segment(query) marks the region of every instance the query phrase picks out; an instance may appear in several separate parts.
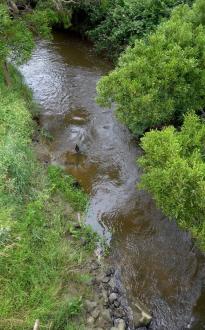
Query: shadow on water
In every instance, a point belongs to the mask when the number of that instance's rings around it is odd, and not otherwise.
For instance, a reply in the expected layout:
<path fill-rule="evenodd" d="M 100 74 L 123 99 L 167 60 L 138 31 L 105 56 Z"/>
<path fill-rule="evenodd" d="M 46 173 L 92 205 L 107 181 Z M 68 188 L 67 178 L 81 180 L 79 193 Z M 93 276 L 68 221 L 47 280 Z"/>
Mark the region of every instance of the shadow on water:
<path fill-rule="evenodd" d="M 73 174 L 91 196 L 91 201 L 87 221 L 96 230 L 110 240 L 113 263 L 119 268 L 131 304 L 134 308 L 137 297 L 153 311 L 154 319 L 151 329 L 164 330 L 194 329 L 196 330 L 205 329 L 205 294 L 203 288 L 205 259 L 194 247 L 189 235 L 178 229 L 175 223 L 167 220 L 156 207 L 151 198 L 145 192 L 136 190 L 136 184 L 139 179 L 139 171 L 136 165 L 136 158 L 140 153 L 131 135 L 126 128 L 117 122 L 111 110 L 99 108 L 95 102 L 95 90 L 97 82 L 102 75 L 110 70 L 110 65 L 95 55 L 90 45 L 75 37 L 64 34 L 55 34 L 53 42 L 40 41 L 30 61 L 25 65 L 21 69 L 26 81 L 33 91 L 35 98 L 41 107 L 41 124 L 53 137 L 53 141 L 48 144 L 48 148 L 52 162 L 63 166 L 67 172 Z M 76 155 L 75 148 L 77 143 L 81 152 Z"/>

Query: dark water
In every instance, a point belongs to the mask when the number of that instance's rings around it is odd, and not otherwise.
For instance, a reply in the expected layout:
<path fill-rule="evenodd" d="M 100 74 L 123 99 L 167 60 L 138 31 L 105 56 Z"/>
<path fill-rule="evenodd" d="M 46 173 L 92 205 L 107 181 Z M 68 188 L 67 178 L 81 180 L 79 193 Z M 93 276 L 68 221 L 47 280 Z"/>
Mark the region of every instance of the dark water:
<path fill-rule="evenodd" d="M 74 175 L 90 195 L 91 203 L 87 218 L 87 222 L 110 241 L 112 258 L 122 274 L 123 283 L 127 290 L 129 301 L 134 309 L 135 302 L 139 299 L 148 306 L 155 316 L 151 328 L 161 330 L 175 330 L 191 328 L 196 330 L 205 329 L 205 289 L 203 292 L 205 260 L 194 247 L 189 235 L 179 230 L 174 222 L 169 222 L 159 211 L 150 197 L 143 192 L 136 189 L 136 184 L 139 179 L 139 171 L 136 165 L 136 158 L 140 152 L 127 129 L 117 122 L 111 110 L 99 108 L 95 102 L 95 90 L 96 84 L 100 77 L 110 69 L 109 65 L 94 54 L 91 47 L 84 42 L 74 37 L 63 34 L 56 34 L 53 42 L 39 42 L 31 60 L 25 65 L 21 69 L 27 83 L 33 90 L 35 98 L 41 107 L 41 126 L 55 138 L 48 145 L 50 155 L 52 163 L 63 165 L 66 171 Z M 80 146 L 81 154 L 75 154 L 75 147 L 76 143 Z"/>

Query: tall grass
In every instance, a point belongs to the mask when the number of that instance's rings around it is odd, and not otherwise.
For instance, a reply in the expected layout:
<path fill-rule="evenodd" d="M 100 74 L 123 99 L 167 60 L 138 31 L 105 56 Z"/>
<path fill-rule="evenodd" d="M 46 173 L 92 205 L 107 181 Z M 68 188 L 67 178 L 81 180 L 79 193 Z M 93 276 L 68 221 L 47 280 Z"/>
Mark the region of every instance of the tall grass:
<path fill-rule="evenodd" d="M 31 329 L 36 319 L 40 319 L 42 329 L 78 329 L 80 325 L 75 326 L 75 315 L 82 315 L 82 297 L 87 291 L 87 285 L 79 284 L 77 271 L 83 269 L 84 261 L 88 256 L 88 251 L 83 247 L 79 239 L 68 240 L 69 223 L 73 222 L 74 212 L 68 213 L 66 207 L 68 202 L 75 211 L 85 211 L 87 204 L 87 197 L 81 190 L 75 187 L 74 180 L 55 167 L 50 167 L 48 172 L 36 161 L 34 152 L 32 151 L 31 138 L 34 127 L 29 109 L 31 110 L 32 102 L 31 94 L 23 84 L 21 78 L 12 67 L 12 88 L 6 88 L 0 78 L 0 227 L 0 329 Z"/>

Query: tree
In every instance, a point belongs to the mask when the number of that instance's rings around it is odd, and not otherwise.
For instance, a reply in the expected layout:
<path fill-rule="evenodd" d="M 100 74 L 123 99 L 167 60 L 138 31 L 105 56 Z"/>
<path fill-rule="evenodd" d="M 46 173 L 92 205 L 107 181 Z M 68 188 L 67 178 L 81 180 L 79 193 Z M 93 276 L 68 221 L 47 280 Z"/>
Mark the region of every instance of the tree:
<path fill-rule="evenodd" d="M 108 75 L 102 78 L 97 87 L 98 93 L 98 102 L 102 105 L 110 106 L 112 102 L 116 103 L 118 118 L 124 122 L 130 129 L 134 133 L 139 135 L 149 128 L 157 127 L 161 127 L 165 124 L 173 123 L 178 125 L 182 121 L 184 113 L 194 110 L 197 111 L 204 108 L 205 100 L 205 64 L 204 60 L 205 48 L 205 21 L 204 16 L 205 4 L 203 0 L 197 0 L 192 9 L 187 5 L 182 5 L 173 10 L 171 18 L 159 26 L 156 32 L 150 35 L 147 40 L 138 40 L 133 48 L 129 47 L 125 53 L 121 56 L 117 68 Z"/>

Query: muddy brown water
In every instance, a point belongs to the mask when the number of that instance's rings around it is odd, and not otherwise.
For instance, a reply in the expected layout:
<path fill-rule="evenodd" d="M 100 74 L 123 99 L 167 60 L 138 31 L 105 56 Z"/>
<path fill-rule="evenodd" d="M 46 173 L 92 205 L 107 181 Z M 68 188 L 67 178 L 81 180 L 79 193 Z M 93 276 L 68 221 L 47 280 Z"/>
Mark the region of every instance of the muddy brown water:
<path fill-rule="evenodd" d="M 154 318 L 150 329 L 165 330 L 193 329 L 197 330 L 205 329 L 205 304 L 204 273 L 205 259 L 194 246 L 188 234 L 178 229 L 175 223 L 167 220 L 156 207 L 149 195 L 136 189 L 136 184 L 139 180 L 140 173 L 136 163 L 136 157 L 140 155 L 140 150 L 128 130 L 116 120 L 112 110 L 100 108 L 95 102 L 96 90 L 96 84 L 100 77 L 111 69 L 110 65 L 95 55 L 91 46 L 77 37 L 62 33 L 54 34 L 53 42 L 39 41 L 30 61 L 20 68 L 27 83 L 32 89 L 36 100 L 41 108 L 41 126 L 53 136 L 53 141 L 48 144 L 51 162 L 63 166 L 67 172 L 75 176 L 89 194 L 91 200 L 86 221 L 97 231 L 106 237 L 110 244 L 112 261 L 121 273 L 123 284 L 127 291 L 129 302 L 134 309 L 138 298 L 149 307 L 153 314 Z M 80 148 L 80 154 L 76 154 L 74 149 L 77 143 Z"/>

